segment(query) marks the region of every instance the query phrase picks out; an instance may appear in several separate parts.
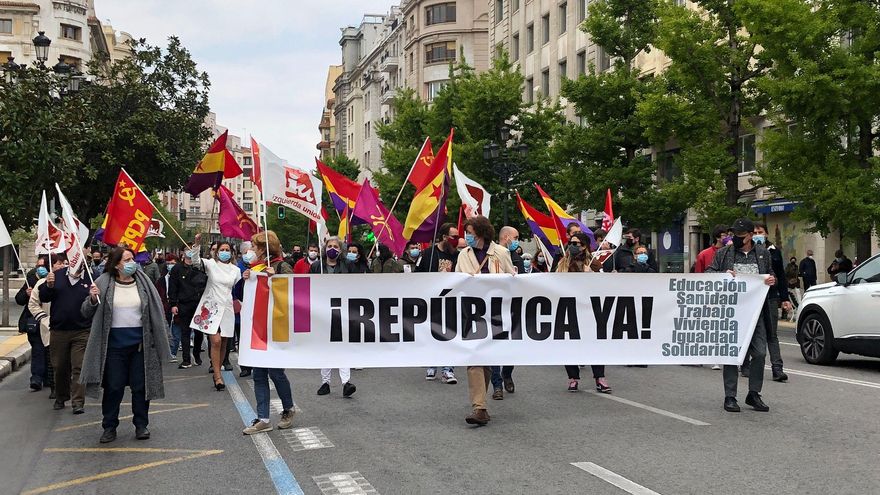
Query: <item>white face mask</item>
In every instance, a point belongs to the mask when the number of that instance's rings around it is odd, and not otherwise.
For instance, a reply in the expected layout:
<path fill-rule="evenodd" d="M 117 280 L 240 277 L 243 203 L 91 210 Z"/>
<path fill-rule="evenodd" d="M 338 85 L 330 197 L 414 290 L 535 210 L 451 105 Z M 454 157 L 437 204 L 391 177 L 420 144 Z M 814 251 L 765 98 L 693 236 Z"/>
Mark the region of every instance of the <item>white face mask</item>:
<path fill-rule="evenodd" d="M 308 255 L 308 259 L 313 260 L 317 259 L 318 255 L 319 254 L 315 251 L 309 251 Z"/>

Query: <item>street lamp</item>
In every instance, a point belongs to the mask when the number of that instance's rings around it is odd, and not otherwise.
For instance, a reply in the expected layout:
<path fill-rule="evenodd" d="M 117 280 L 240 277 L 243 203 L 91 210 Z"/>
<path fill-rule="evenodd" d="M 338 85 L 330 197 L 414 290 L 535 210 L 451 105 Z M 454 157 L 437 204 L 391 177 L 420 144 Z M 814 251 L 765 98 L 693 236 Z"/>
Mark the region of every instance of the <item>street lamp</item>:
<path fill-rule="evenodd" d="M 7 62 L 3 66 L 4 73 L 6 82 L 11 85 L 15 83 L 17 78 L 18 72 L 21 68 L 21 66 L 14 62 L 14 56 L 7 56 Z"/>
<path fill-rule="evenodd" d="M 492 141 L 483 146 L 483 157 L 492 167 L 496 174 L 500 178 L 504 188 L 505 196 L 503 207 L 503 223 L 508 226 L 509 220 L 509 214 L 508 210 L 512 195 L 513 180 L 519 174 L 523 167 L 528 153 L 528 146 L 524 143 L 510 143 L 511 129 L 505 125 L 499 129 L 500 144 Z"/>
<path fill-rule="evenodd" d="M 40 64 L 41 65 L 45 63 L 48 59 L 49 47 L 51 43 L 51 39 L 46 36 L 44 31 L 39 31 L 37 36 L 32 40 L 34 47 L 35 47 L 36 57 Z"/>

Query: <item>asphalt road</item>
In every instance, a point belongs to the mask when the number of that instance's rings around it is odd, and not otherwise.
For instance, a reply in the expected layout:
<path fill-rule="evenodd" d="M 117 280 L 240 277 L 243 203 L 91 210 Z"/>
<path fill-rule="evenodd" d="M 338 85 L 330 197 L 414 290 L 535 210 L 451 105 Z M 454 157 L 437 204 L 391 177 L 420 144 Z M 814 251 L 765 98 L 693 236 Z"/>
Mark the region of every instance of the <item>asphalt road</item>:
<path fill-rule="evenodd" d="M 790 383 L 766 381 L 763 396 L 772 411 L 760 414 L 743 405 L 747 380 L 740 380 L 741 414 L 724 413 L 721 373 L 710 369 L 674 366 L 642 368 L 609 367 L 606 375 L 615 392 L 609 397 L 588 391 L 570 394 L 563 367 L 522 367 L 513 372 L 518 391 L 488 405 L 493 419 L 486 428 L 469 427 L 463 420 L 469 409 L 464 369 L 458 386 L 426 381 L 421 369 L 372 369 L 353 372 L 358 391 L 352 399 L 344 399 L 336 381 L 330 396 L 315 396 L 320 374 L 314 370 L 289 370 L 298 409 L 294 429 L 246 438 L 240 431 L 254 401 L 247 379 L 234 379 L 250 406 L 241 414 L 234 402 L 236 386 L 225 392 L 215 392 L 204 367 L 178 371 L 175 364 L 166 366 L 167 399 L 151 404 L 151 441 L 135 441 L 129 420 L 122 420 L 117 442 L 100 446 L 100 404 L 91 401 L 84 415 L 72 416 L 70 408 L 53 412 L 46 392 L 29 393 L 26 373 L 21 370 L 0 384 L 0 493 L 238 493 L 277 494 L 272 476 L 283 486 L 287 469 L 304 493 L 457 494 L 737 494 L 763 492 L 776 494 L 864 494 L 880 492 L 880 361 L 844 356 L 835 367 L 815 367 L 804 363 L 795 345 L 782 345 Z M 794 343 L 791 329 L 784 331 L 783 342 Z"/>

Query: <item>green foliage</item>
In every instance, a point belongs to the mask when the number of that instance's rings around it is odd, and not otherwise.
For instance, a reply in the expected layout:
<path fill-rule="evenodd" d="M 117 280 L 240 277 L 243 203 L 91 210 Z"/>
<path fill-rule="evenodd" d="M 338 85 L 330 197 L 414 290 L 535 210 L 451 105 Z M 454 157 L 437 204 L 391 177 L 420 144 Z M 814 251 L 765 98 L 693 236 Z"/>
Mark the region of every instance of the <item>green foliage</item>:
<path fill-rule="evenodd" d="M 80 218 L 87 221 L 101 213 L 112 191 L 119 170 L 122 165 L 147 193 L 181 188 L 204 152 L 204 144 L 211 132 L 203 124 L 208 111 L 208 75 L 198 70 L 189 53 L 175 37 L 171 37 L 165 50 L 149 45 L 143 40 L 132 42 L 130 58 L 112 62 L 95 58 L 86 70 L 91 81 L 78 92 L 59 97 L 59 82 L 48 71 L 32 68 L 23 71 L 14 85 L 0 83 L 0 160 L 4 165 L 4 173 L 0 175 L 0 210 L 9 213 L 11 228 L 29 226 L 37 214 L 41 189 L 52 190 L 57 181 Z"/>

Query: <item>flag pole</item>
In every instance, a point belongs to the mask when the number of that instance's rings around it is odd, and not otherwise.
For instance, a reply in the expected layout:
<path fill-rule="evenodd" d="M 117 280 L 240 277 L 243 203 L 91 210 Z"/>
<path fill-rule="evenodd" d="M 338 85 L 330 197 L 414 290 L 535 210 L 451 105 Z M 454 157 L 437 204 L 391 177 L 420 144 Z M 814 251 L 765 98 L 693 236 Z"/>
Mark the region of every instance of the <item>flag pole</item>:
<path fill-rule="evenodd" d="M 260 195 L 263 212 L 263 220 L 265 232 L 266 246 L 266 259 L 269 260 L 270 253 L 269 255 L 268 224 L 268 205 L 265 199 L 264 193 L 262 189 L 264 182 L 264 176 L 263 172 L 264 168 L 261 162 L 259 163 L 260 173 L 260 187 L 258 188 Z M 252 142 L 256 143 L 256 141 L 251 137 Z M 252 180 L 252 185 L 256 186 L 256 185 Z M 252 147 L 252 155 L 253 153 L 253 145 Z M 281 208 L 280 204 L 278 207 Z"/>
<path fill-rule="evenodd" d="M 124 168 L 120 168 L 124 172 L 131 178 L 134 185 L 141 193 L 153 207 L 155 212 L 159 214 L 159 215 L 177 236 L 183 243 L 187 248 L 187 250 L 191 250 L 192 248 L 182 237 L 164 215 L 158 207 L 153 203 L 149 197 L 140 187 L 137 183 L 131 176 Z"/>
<path fill-rule="evenodd" d="M 29 283 L 27 279 L 26 273 L 28 273 L 24 270 L 24 266 L 16 249 L 14 243 L 10 243 L 10 247 L 14 254 L 22 270 L 25 274 L 25 281 L 28 288 L 32 288 Z M 48 268 L 51 268 L 51 264 L 50 267 Z"/>
<path fill-rule="evenodd" d="M 94 279 L 91 272 L 86 265 L 85 256 L 82 245 L 80 244 L 77 225 L 68 226 L 72 231 L 76 248 L 79 249 L 82 260 L 82 270 L 86 272 L 91 283 L 94 285 Z M 60 186 L 56 183 L 55 183 L 56 189 L 59 194 L 59 199 L 64 195 L 61 193 Z M 65 224 L 63 211 L 65 206 L 62 203 L 62 220 Z M 66 199 L 66 196 L 64 202 L 68 207 L 73 208 Z M 100 303 L 100 296 L 96 296 L 98 303 Z M 70 211 L 71 216 L 74 214 Z"/>

